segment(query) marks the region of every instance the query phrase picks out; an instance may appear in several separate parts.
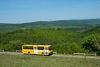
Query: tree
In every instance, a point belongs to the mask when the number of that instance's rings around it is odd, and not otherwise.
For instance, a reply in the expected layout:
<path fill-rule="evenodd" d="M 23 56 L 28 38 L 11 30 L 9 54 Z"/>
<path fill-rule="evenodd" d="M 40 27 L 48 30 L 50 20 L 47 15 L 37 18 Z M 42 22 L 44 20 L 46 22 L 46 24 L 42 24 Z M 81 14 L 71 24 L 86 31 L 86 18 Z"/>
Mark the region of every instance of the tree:
<path fill-rule="evenodd" d="M 91 52 L 95 52 L 99 50 L 100 50 L 100 38 L 99 34 L 94 34 L 90 35 L 84 38 L 82 42 L 82 47 L 85 48 L 85 49 L 90 51 Z"/>
<path fill-rule="evenodd" d="M 11 44 L 11 49 L 16 50 L 21 50 L 21 48 L 23 44 L 21 40 L 16 40 L 8 42 Z"/>

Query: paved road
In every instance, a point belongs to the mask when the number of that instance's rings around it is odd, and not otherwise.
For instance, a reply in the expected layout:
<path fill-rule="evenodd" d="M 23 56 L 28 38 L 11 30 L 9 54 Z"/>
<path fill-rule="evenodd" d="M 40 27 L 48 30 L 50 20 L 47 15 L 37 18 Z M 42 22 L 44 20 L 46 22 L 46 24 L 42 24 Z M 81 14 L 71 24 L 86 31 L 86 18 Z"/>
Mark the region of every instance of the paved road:
<path fill-rule="evenodd" d="M 0 52 L 0 54 L 5 54 L 16 55 L 24 55 L 22 53 L 14 52 Z"/>
<path fill-rule="evenodd" d="M 65 55 L 55 54 L 51 56 L 55 57 L 59 57 L 72 58 L 85 58 L 85 56 L 79 56 L 69 55 Z M 17 55 L 24 55 L 22 53 L 16 52 L 0 52 L 0 54 L 4 54 Z M 97 57 L 93 56 L 86 56 L 86 58 L 99 59 L 100 61 L 100 57 L 96 56 Z"/>
<path fill-rule="evenodd" d="M 93 56 L 81 56 L 69 55 L 51 55 L 57 57 L 62 57 L 75 58 L 86 58 L 99 59 L 100 61 L 100 57 L 95 56 L 97 57 Z"/>

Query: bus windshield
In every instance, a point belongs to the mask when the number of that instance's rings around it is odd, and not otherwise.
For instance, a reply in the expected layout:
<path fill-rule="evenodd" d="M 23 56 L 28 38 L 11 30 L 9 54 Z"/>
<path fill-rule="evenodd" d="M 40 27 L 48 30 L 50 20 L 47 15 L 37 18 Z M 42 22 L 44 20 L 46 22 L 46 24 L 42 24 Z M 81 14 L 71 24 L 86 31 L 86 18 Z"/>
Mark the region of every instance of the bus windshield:
<path fill-rule="evenodd" d="M 52 50 L 52 46 L 51 47 L 50 45 L 49 50 Z"/>

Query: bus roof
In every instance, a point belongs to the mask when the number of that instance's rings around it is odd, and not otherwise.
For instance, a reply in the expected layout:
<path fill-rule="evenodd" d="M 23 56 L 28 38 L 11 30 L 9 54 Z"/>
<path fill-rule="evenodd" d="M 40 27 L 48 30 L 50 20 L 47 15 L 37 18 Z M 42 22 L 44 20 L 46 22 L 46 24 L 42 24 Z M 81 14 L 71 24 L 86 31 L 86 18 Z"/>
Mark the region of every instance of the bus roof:
<path fill-rule="evenodd" d="M 35 46 L 33 45 L 22 45 L 25 46 Z"/>
<path fill-rule="evenodd" d="M 29 46 L 40 47 L 49 47 L 53 45 L 22 45 L 25 46 Z"/>

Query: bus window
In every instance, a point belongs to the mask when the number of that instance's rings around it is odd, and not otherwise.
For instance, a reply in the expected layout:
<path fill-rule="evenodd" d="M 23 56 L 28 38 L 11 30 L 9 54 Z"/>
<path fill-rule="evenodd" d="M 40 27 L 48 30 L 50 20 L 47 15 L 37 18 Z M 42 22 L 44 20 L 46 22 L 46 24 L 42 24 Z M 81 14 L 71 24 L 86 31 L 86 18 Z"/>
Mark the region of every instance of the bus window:
<path fill-rule="evenodd" d="M 33 46 L 23 46 L 23 49 L 33 49 Z"/>
<path fill-rule="evenodd" d="M 38 47 L 38 50 L 44 50 L 44 47 Z"/>

